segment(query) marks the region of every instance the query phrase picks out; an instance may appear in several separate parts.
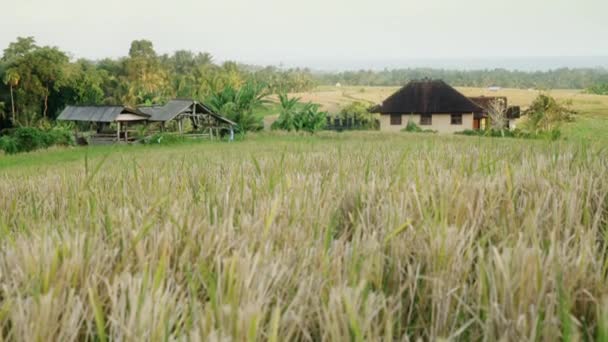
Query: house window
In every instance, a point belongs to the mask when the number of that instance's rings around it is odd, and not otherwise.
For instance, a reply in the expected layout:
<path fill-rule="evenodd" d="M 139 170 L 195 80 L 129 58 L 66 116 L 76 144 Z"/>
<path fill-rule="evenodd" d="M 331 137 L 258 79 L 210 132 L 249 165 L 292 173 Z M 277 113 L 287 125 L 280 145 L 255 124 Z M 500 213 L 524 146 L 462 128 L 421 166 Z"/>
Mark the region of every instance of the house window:
<path fill-rule="evenodd" d="M 432 115 L 430 114 L 422 114 L 420 118 L 420 125 L 432 125 Z"/>
<path fill-rule="evenodd" d="M 462 125 L 462 114 L 451 114 L 451 125 Z"/>
<path fill-rule="evenodd" d="M 390 124 L 393 125 L 402 125 L 402 115 L 400 114 L 391 114 L 390 117 Z"/>

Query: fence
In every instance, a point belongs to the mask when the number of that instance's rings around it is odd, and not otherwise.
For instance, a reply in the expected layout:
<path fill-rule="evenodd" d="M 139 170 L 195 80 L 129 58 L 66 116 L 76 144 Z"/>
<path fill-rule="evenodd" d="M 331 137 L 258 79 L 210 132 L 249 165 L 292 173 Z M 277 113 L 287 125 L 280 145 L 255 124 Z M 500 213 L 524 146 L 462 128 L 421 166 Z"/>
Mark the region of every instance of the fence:
<path fill-rule="evenodd" d="M 337 131 L 352 130 L 371 129 L 369 122 L 364 122 L 352 117 L 342 118 L 326 116 L 326 120 L 327 120 L 325 129 L 328 130 Z M 374 126 L 379 126 L 377 125 L 371 125 Z"/>

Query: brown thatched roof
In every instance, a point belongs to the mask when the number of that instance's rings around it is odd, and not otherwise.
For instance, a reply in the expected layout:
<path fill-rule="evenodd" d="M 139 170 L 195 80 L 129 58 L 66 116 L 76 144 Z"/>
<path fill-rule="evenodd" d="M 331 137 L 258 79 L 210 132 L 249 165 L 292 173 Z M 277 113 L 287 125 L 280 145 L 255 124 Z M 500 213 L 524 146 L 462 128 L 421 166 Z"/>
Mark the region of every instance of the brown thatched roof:
<path fill-rule="evenodd" d="M 379 108 L 376 108 L 375 112 L 383 114 L 406 114 L 410 113 L 419 114 L 446 114 L 469 113 L 478 113 L 483 112 L 483 109 L 446 83 L 440 80 L 420 80 L 411 82 L 386 99 Z"/>

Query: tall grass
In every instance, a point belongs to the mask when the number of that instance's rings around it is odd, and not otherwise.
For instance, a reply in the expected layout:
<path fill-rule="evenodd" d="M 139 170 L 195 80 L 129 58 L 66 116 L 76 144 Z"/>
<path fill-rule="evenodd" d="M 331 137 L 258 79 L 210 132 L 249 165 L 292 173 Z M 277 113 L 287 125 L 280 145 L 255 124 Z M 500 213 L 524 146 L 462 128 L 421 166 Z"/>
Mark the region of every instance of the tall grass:
<path fill-rule="evenodd" d="M 412 340 L 421 339 L 510 340 L 602 339 L 608 336 L 608 258 L 608 157 L 604 146 L 574 143 L 435 136 L 409 136 L 359 133 L 345 135 L 323 134 L 317 137 L 257 137 L 245 142 L 178 146 L 169 148 L 127 151 L 70 162 L 34 167 L 9 167 L 0 171 L 0 335 L 6 340 L 156 340 L 175 339 L 208 340 Z"/>

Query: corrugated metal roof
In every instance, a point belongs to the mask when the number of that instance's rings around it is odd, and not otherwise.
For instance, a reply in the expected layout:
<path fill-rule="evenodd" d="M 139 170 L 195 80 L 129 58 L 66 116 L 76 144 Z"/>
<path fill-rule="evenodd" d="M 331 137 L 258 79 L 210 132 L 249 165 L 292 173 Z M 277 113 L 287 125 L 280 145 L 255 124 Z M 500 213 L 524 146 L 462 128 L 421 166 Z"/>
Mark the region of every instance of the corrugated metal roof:
<path fill-rule="evenodd" d="M 57 119 L 65 121 L 75 121 L 98 122 L 114 122 L 118 116 L 123 113 L 127 114 L 131 114 L 142 117 L 142 119 L 146 119 L 150 116 L 137 110 L 121 106 L 67 106 L 62 112 Z"/>
<path fill-rule="evenodd" d="M 196 113 L 207 114 L 222 122 L 232 125 L 237 125 L 234 122 L 222 116 L 215 113 L 206 106 L 199 102 L 191 100 L 172 100 L 163 106 L 140 107 L 139 110 L 151 116 L 149 120 L 152 121 L 166 122 L 175 119 L 178 115 L 186 113 L 192 113 L 195 104 L 196 106 Z"/>

